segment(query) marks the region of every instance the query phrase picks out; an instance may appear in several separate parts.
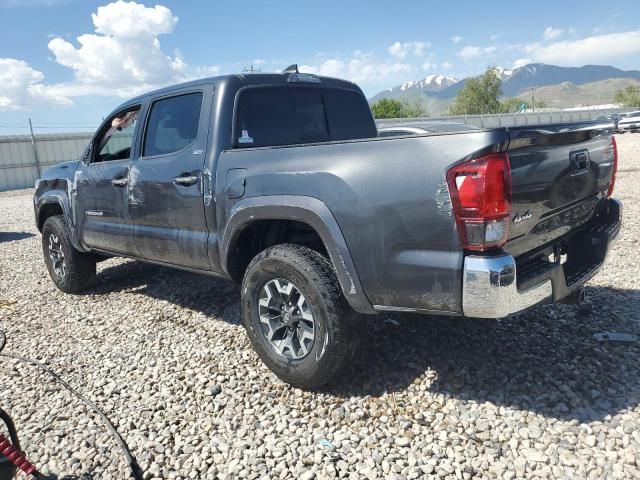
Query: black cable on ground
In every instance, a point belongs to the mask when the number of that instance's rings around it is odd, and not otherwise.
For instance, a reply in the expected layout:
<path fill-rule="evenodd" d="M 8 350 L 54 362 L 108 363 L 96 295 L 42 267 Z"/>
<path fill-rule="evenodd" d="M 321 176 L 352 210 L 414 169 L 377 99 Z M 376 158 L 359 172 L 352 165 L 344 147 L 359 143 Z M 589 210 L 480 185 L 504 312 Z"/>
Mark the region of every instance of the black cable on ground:
<path fill-rule="evenodd" d="M 142 470 L 126 443 L 107 416 L 96 405 L 74 389 L 56 373 L 51 369 L 38 361 L 12 354 L 6 353 L 0 353 L 1 356 L 12 358 L 22 362 L 36 366 L 50 375 L 67 390 L 92 409 L 103 421 L 111 434 L 123 452 L 127 460 L 131 473 L 132 478 L 136 480 L 143 480 Z M 0 330 L 0 346 L 4 346 L 5 338 L 4 334 Z"/>

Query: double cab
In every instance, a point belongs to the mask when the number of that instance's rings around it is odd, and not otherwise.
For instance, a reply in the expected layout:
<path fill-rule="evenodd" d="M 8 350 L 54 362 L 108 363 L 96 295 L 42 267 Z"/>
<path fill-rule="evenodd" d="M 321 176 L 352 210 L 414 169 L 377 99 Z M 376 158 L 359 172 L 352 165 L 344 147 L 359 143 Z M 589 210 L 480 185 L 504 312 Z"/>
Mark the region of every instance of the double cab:
<path fill-rule="evenodd" d="M 127 257 L 189 271 L 224 277 L 241 284 L 242 321 L 258 355 L 279 377 L 293 385 L 310 388 L 329 382 L 349 366 L 357 345 L 361 315 L 392 311 L 484 318 L 506 317 L 544 303 L 579 300 L 583 285 L 599 270 L 621 226 L 621 204 L 612 197 L 617 165 L 613 125 L 600 122 L 485 129 L 445 128 L 417 132 L 404 130 L 379 136 L 367 100 L 358 86 L 347 81 L 302 73 L 294 66 L 281 73 L 229 75 L 189 82 L 142 95 L 122 104 L 105 119 L 79 160 L 52 167 L 37 181 L 34 201 L 36 224 L 41 233 L 44 259 L 54 284 L 66 293 L 89 289 L 96 280 L 96 262 L 107 257 Z"/>

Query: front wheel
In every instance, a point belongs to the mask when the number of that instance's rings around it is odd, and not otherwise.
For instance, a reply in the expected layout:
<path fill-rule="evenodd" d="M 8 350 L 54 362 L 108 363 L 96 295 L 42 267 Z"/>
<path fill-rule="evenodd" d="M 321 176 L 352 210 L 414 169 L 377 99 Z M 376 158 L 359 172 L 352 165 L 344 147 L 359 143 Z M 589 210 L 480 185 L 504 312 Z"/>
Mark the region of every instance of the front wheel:
<path fill-rule="evenodd" d="M 62 291 L 66 293 L 74 293 L 89 287 L 95 283 L 96 277 L 96 259 L 91 253 L 83 253 L 75 249 L 71 243 L 69 230 L 62 216 L 57 215 L 48 218 L 45 222 L 42 229 L 42 245 L 45 262 L 50 275 L 55 285 Z"/>
<path fill-rule="evenodd" d="M 348 368 L 356 350 L 355 323 L 358 315 L 349 307 L 341 291 L 333 268 L 329 260 L 317 252 L 306 247 L 290 244 L 284 244 L 268 248 L 256 256 L 247 268 L 242 285 L 242 318 L 252 345 L 264 363 L 283 381 L 300 388 L 316 388 L 334 380 Z"/>

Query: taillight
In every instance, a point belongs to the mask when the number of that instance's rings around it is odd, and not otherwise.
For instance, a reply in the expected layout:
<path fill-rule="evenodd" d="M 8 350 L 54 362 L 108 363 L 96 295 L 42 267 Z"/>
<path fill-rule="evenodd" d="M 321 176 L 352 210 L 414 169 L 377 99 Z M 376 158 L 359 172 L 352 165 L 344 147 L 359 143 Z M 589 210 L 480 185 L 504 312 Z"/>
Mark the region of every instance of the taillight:
<path fill-rule="evenodd" d="M 607 193 L 607 197 L 611 197 L 614 189 L 616 177 L 618 166 L 618 154 L 616 141 L 613 135 L 611 139 L 611 144 L 613 160 L 613 169 L 612 174 Z"/>
<path fill-rule="evenodd" d="M 465 249 L 481 251 L 494 247 L 501 247 L 506 243 L 511 214 L 511 175 L 508 155 L 504 153 L 496 153 L 484 157 L 472 160 L 451 168 L 447 173 L 447 181 L 451 197 L 453 210 L 457 224 L 461 241 Z"/>

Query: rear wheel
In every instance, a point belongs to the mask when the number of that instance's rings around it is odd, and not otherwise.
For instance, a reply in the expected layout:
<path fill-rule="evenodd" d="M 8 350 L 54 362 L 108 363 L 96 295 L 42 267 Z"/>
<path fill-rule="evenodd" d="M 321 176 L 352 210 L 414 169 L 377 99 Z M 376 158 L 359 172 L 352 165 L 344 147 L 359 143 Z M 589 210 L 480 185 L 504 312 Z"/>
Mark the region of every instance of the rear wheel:
<path fill-rule="evenodd" d="M 69 230 L 62 216 L 57 215 L 48 218 L 45 222 L 42 231 L 42 245 L 45 262 L 50 275 L 55 285 L 62 291 L 66 293 L 74 293 L 92 286 L 95 282 L 96 276 L 96 260 L 92 254 L 79 252 L 71 245 Z"/>
<path fill-rule="evenodd" d="M 357 316 L 348 305 L 341 291 L 332 265 L 324 256 L 309 248 L 291 244 L 284 244 L 268 248 L 253 259 L 244 276 L 242 288 L 242 313 L 243 321 L 252 345 L 262 360 L 278 377 L 294 386 L 302 388 L 315 388 L 334 380 L 349 366 L 357 347 L 354 332 Z"/>

